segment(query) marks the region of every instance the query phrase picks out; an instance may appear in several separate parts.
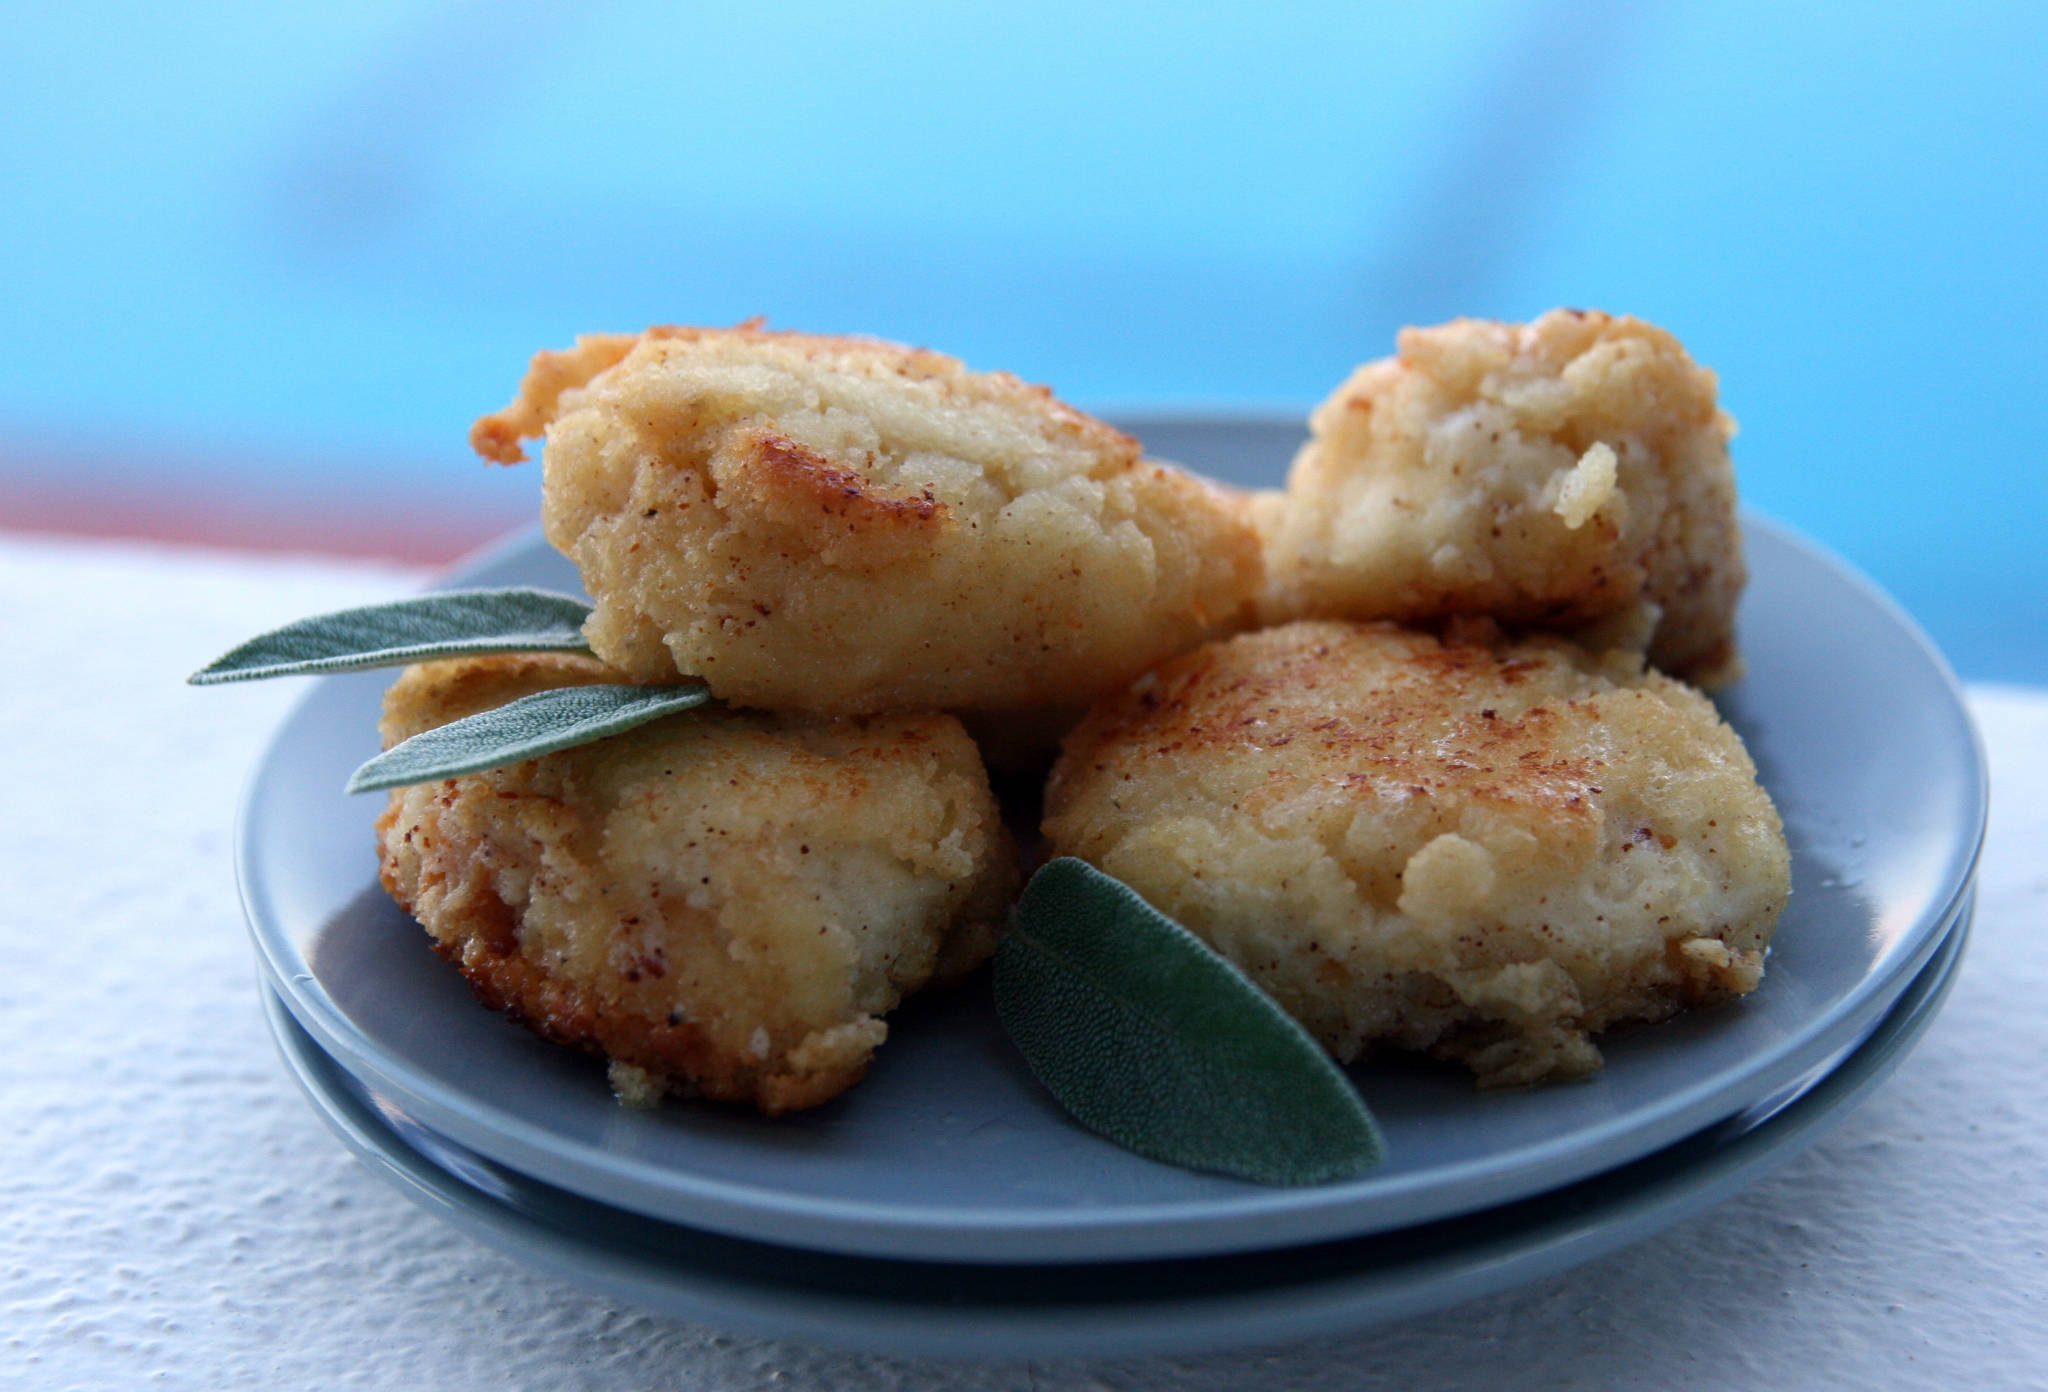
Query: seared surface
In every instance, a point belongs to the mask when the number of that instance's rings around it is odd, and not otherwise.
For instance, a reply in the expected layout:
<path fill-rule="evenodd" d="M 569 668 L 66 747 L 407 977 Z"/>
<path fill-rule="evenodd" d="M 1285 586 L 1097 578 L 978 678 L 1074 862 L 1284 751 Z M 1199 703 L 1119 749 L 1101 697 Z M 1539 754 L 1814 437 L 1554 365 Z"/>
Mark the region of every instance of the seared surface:
<path fill-rule="evenodd" d="M 1619 1021 L 1662 1018 L 1683 1006 L 1753 990 L 1790 882 L 1783 828 L 1739 740 L 1698 693 L 1620 653 L 1597 659 L 1557 639 L 1500 647 L 1449 643 L 1387 625 L 1306 622 L 1216 643 L 1171 662 L 1096 709 L 1070 737 L 1049 789 L 1045 828 L 1055 853 L 1077 855 L 1116 875 L 1243 968 L 1343 1061 L 1378 1045 L 1431 1050 L 1466 1062 L 1485 1084 L 1516 1084 L 1583 1073 L 1600 1065 L 1590 1035 Z"/>
<path fill-rule="evenodd" d="M 493 459 L 518 458 L 518 438 L 546 430 L 544 520 L 551 543 L 575 560 L 598 607 L 587 634 L 599 654 L 640 681 L 699 675 L 722 697 L 754 708 L 848 714 L 917 708 L 1017 713 L 1084 705 L 1161 659 L 1248 622 L 1262 579 L 1260 546 L 1243 497 L 1142 456 L 1137 442 L 1007 374 L 974 374 L 944 355 L 872 341 L 741 328 L 586 339 L 571 353 L 539 356 L 517 403 L 475 429 L 477 447 Z"/>
<path fill-rule="evenodd" d="M 754 1104 L 770 1114 L 819 1104 L 858 1081 L 887 1030 L 880 1016 L 935 976 L 958 975 L 987 956 L 1019 875 L 974 745 L 951 716 L 925 715 L 849 720 L 778 716 L 705 708 L 515 766 L 394 792 L 379 826 L 382 880 L 489 1005 L 510 1011 L 545 1037 L 608 1055 L 622 1096 L 645 1101 L 665 1090 Z M 531 655 L 436 663 L 409 669 L 387 696 L 382 727 L 387 743 L 543 688 L 618 679 L 589 659 Z"/>

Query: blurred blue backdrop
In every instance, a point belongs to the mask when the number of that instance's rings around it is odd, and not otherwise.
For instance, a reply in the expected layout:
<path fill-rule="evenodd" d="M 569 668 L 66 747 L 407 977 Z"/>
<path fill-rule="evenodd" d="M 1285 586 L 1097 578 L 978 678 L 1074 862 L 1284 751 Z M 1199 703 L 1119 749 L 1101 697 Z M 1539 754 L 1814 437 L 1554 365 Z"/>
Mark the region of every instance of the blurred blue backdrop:
<path fill-rule="evenodd" d="M 1012 370 L 1097 409 L 1242 408 L 1299 414 L 1408 324 L 1467 314 L 1523 319 L 1559 303 L 1630 311 L 1668 326 L 1722 376 L 1746 498 L 1848 555 L 1918 614 L 1967 675 L 2048 681 L 2048 474 L 2040 462 L 2048 213 L 2048 8 L 2037 4 L 1540 3 L 1175 5 L 637 4 L 363 0 L 351 6 L 0 4 L 0 516 L 0 524 L 211 535 L 208 519 L 238 518 L 273 544 L 378 536 L 423 554 L 531 515 L 534 471 L 485 471 L 465 453 L 466 422 L 506 399 L 530 351 L 585 331 L 766 316 L 779 327 L 878 333 Z"/>

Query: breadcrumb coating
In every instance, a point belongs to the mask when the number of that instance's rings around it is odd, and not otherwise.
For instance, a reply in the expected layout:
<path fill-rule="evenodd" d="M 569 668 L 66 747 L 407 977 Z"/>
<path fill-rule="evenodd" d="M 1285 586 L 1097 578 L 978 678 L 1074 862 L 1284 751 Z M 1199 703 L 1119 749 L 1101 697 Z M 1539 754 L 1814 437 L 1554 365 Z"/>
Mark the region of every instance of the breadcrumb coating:
<path fill-rule="evenodd" d="M 1596 658 L 1554 638 L 1501 647 L 1456 643 L 1386 625 L 1305 622 L 1212 644 L 1167 664 L 1093 711 L 1069 738 L 1048 790 L 1045 830 L 1055 853 L 1079 856 L 1124 881 L 1243 969 L 1343 1062 L 1380 1045 L 1432 1052 L 1467 1063 L 1483 1085 L 1517 1085 L 1587 1073 L 1602 1062 L 1591 1035 L 1623 1020 L 1658 1020 L 1684 1007 L 1750 991 L 1759 983 L 1769 938 L 1789 895 L 1789 857 L 1780 821 L 1740 740 L 1699 693 L 1619 652 Z"/>
<path fill-rule="evenodd" d="M 1467 319 L 1400 332 L 1396 357 L 1363 366 L 1311 415 L 1312 437 L 1292 466 L 1283 503 L 1262 503 L 1270 566 L 1269 623 L 1304 617 L 1432 623 L 1461 615 L 1483 615 L 1517 627 L 1569 634 L 1592 646 L 1630 646 L 1667 672 L 1713 687 L 1739 674 L 1732 622 L 1745 575 L 1728 446 L 1735 424 L 1717 405 L 1715 375 L 1694 363 L 1673 335 L 1637 319 L 1558 309 L 1525 326 Z"/>
<path fill-rule="evenodd" d="M 887 1030 L 881 1017 L 909 993 L 986 959 L 1020 871 L 973 744 L 953 717 L 915 714 L 846 721 L 706 708 L 506 768 L 394 791 L 378 826 L 382 882 L 489 1005 L 508 1011 L 548 1039 L 606 1054 L 621 1097 L 644 1104 L 665 1091 L 752 1104 L 770 1115 L 821 1104 L 859 1081 Z M 541 689 L 619 679 L 590 659 L 534 655 L 438 662 L 408 669 L 387 695 L 382 730 L 387 743 Z"/>
<path fill-rule="evenodd" d="M 595 652 L 639 681 L 701 676 L 720 697 L 749 707 L 841 714 L 937 708 L 1025 718 L 1053 707 L 1081 708 L 1158 660 L 1249 623 L 1264 579 L 1259 539 L 1243 496 L 1142 456 L 1136 441 L 1006 373 L 974 374 L 948 356 L 872 341 L 740 329 L 657 329 L 633 339 L 585 338 L 570 354 L 540 354 L 515 405 L 478 423 L 472 438 L 487 458 L 516 459 L 518 438 L 546 430 L 543 517 L 549 541 L 575 561 L 597 608 L 586 632 Z"/>

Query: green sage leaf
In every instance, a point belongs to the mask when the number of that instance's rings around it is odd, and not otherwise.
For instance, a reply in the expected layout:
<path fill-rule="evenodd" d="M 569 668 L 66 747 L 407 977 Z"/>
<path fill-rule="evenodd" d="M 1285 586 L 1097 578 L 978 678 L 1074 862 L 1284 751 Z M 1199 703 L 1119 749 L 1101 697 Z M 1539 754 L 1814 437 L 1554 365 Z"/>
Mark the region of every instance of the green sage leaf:
<path fill-rule="evenodd" d="M 355 793 L 429 782 L 499 767 L 621 733 L 661 717 L 708 703 L 712 698 L 704 685 L 641 686 L 609 684 L 556 688 L 529 694 L 504 705 L 416 734 L 359 767 L 349 780 L 346 791 Z"/>
<path fill-rule="evenodd" d="M 536 589 L 515 587 L 441 592 L 303 619 L 247 641 L 192 675 L 187 681 L 199 685 L 407 664 L 444 657 L 527 651 L 589 652 L 580 630 L 592 607 L 577 598 Z"/>
<path fill-rule="evenodd" d="M 1312 1185 L 1355 1175 L 1381 1162 L 1385 1146 L 1369 1112 L 1346 1076 L 1304 1030 L 1232 965 L 1124 884 L 1076 858 L 1048 862 L 1032 879 L 995 957 L 994 984 L 998 1014 L 1038 1079 L 1082 1124 L 1130 1150 L 1169 1163 L 1277 1185 Z"/>

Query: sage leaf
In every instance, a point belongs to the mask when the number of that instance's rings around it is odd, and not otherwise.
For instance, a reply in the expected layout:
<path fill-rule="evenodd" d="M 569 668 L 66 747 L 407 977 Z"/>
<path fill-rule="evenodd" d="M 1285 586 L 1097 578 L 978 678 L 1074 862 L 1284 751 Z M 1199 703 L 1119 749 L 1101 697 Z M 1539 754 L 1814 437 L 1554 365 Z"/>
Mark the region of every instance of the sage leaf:
<path fill-rule="evenodd" d="M 621 733 L 666 715 L 704 705 L 713 698 L 703 684 L 658 687 L 606 684 L 555 688 L 526 695 L 508 703 L 416 734 L 360 766 L 350 778 L 345 791 L 355 793 L 429 782 L 495 768 Z"/>
<path fill-rule="evenodd" d="M 1348 1079 L 1306 1031 L 1228 962 L 1126 885 L 1076 858 L 1049 861 L 1031 880 L 994 960 L 994 990 L 999 1016 L 1036 1076 L 1080 1123 L 1130 1150 L 1157 1160 L 1275 1185 L 1313 1185 L 1355 1175 L 1381 1162 L 1385 1148 L 1374 1120 Z"/>
<path fill-rule="evenodd" d="M 196 685 L 407 664 L 444 657 L 510 652 L 553 651 L 588 653 L 580 628 L 592 609 L 580 599 L 537 589 L 516 587 L 438 592 L 398 601 L 305 618 L 247 641 L 187 678 Z"/>

